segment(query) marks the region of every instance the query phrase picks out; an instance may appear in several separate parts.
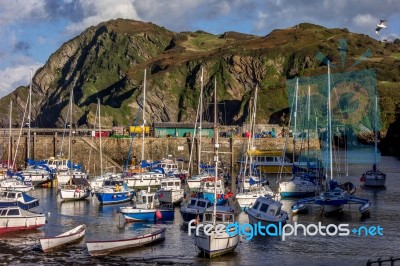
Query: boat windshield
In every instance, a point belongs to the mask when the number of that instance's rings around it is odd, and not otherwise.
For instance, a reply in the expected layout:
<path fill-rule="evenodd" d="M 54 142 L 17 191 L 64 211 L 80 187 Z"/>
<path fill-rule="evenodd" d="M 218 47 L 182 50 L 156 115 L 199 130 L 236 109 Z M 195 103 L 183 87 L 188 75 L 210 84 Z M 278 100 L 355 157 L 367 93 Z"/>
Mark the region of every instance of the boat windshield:
<path fill-rule="evenodd" d="M 262 203 L 260 209 L 259 208 L 260 212 L 262 212 L 266 213 L 268 209 L 269 205 L 264 203 Z"/>
<path fill-rule="evenodd" d="M 258 201 L 256 201 L 252 208 L 256 210 L 258 209 L 260 202 Z"/>
<path fill-rule="evenodd" d="M 19 209 L 8 209 L 8 211 L 7 215 L 10 216 L 19 216 L 20 214 L 20 213 Z"/>
<path fill-rule="evenodd" d="M 7 198 L 16 198 L 16 193 L 12 192 L 7 194 Z"/>

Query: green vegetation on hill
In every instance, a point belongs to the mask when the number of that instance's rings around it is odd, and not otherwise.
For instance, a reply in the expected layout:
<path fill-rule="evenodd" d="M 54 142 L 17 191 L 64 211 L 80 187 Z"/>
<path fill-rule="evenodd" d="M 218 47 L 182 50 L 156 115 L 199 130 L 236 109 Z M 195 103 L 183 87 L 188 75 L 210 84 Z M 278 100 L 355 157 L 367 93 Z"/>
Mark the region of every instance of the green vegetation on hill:
<path fill-rule="evenodd" d="M 78 36 L 63 44 L 49 59 L 45 65 L 35 73 L 33 87 L 35 99 L 32 118 L 37 127 L 62 127 L 65 122 L 70 89 L 74 89 L 74 118 L 80 127 L 92 127 L 95 122 L 97 98 L 101 99 L 103 122 L 104 127 L 133 124 L 142 105 L 144 69 L 147 69 L 146 118 L 148 123 L 170 121 L 194 122 L 199 99 L 201 68 L 204 68 L 204 117 L 210 117 L 215 79 L 221 109 L 228 124 L 240 124 L 247 120 L 249 102 L 257 85 L 260 89 L 256 123 L 279 123 L 279 117 L 288 107 L 286 80 L 300 77 L 326 75 L 326 67 L 321 61 L 327 58 L 338 67 L 332 71 L 341 72 L 375 69 L 377 74 L 383 132 L 399 120 L 400 92 L 400 43 L 382 43 L 362 34 L 354 34 L 345 29 L 328 29 L 321 26 L 305 23 L 287 29 L 275 30 L 263 37 L 233 32 L 216 35 L 202 31 L 175 33 L 154 24 L 122 19 L 118 19 L 102 23 L 95 27 L 90 27 Z M 0 120 L 4 127 L 8 122 L 7 107 L 11 98 L 15 101 L 19 116 L 14 116 L 14 124 L 20 124 L 28 88 L 21 87 L 2 99 Z M 344 39 L 347 43 L 345 60 L 342 67 L 342 49 L 339 45 Z"/>

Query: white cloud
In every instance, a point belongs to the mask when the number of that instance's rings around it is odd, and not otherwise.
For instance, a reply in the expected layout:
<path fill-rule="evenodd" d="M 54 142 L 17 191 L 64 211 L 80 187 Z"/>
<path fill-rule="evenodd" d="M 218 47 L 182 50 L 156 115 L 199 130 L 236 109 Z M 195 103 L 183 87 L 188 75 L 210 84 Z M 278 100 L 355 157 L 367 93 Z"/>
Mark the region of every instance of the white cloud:
<path fill-rule="evenodd" d="M 15 0 L 11 1 L 7 0 L 0 0 L 0 7 L 1 5 L 0 14 L 0 26 L 3 27 L 8 24 L 13 23 L 20 21 L 32 21 L 44 19 L 47 17 L 44 7 L 45 3 L 43 0 Z"/>
<path fill-rule="evenodd" d="M 111 0 L 78 0 L 79 9 L 83 12 L 83 16 L 82 20 L 75 23 L 71 23 L 67 28 L 67 31 L 72 34 L 76 34 L 81 32 L 90 26 L 94 26 L 102 22 L 117 18 L 122 18 L 139 20 L 140 19 L 134 7 L 134 1 L 128 0 L 117 0 L 119 1 Z"/>
<path fill-rule="evenodd" d="M 20 65 L 13 67 L 8 67 L 4 70 L 0 70 L 0 98 L 5 96 L 16 89 L 19 86 L 25 86 L 29 85 L 30 81 L 30 70 L 32 67 L 34 73 L 38 68 L 43 65 L 36 63 L 29 65 Z"/>

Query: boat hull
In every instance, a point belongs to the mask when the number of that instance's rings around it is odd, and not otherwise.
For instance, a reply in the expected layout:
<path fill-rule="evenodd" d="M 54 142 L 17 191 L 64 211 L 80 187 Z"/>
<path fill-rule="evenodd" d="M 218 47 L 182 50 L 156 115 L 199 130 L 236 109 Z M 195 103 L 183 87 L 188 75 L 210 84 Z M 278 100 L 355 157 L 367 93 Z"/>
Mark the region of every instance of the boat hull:
<path fill-rule="evenodd" d="M 284 197 L 306 197 L 315 194 L 318 188 L 318 186 L 309 184 L 301 184 L 300 180 L 300 184 L 289 181 L 285 182 L 281 182 L 279 185 L 279 191 L 281 196 Z"/>
<path fill-rule="evenodd" d="M 85 190 L 67 189 L 60 189 L 59 191 L 61 199 L 66 200 L 80 200 L 88 198 L 91 194 L 91 191 L 87 189 Z"/>
<path fill-rule="evenodd" d="M 376 187 L 381 187 L 385 186 L 386 179 L 380 178 L 368 178 L 368 176 L 363 184 L 363 186 Z"/>
<path fill-rule="evenodd" d="M 182 201 L 184 194 L 184 190 L 182 189 L 178 190 L 166 190 L 158 191 L 157 193 L 159 202 L 176 204 Z"/>
<path fill-rule="evenodd" d="M 33 214 L 32 212 L 30 216 L 23 215 L 11 217 L 9 216 L 1 216 L 0 219 L 0 234 L 12 232 L 16 231 L 27 230 L 35 229 L 45 225 L 46 221 L 45 215 L 41 214 Z"/>
<path fill-rule="evenodd" d="M 57 236 L 48 238 L 41 238 L 40 241 L 41 247 L 43 251 L 44 252 L 48 252 L 66 245 L 72 243 L 80 241 L 84 236 L 86 231 L 86 226 L 84 225 L 79 225 L 79 226 L 67 232 Z"/>
<path fill-rule="evenodd" d="M 97 256 L 110 254 L 112 252 L 129 249 L 130 248 L 156 243 L 165 240 L 165 228 L 154 232 L 150 234 L 148 234 L 134 238 L 130 239 L 117 240 L 99 241 L 86 241 L 88 251 L 91 256 Z"/>
<path fill-rule="evenodd" d="M 267 227 L 271 225 L 273 225 L 277 228 L 281 225 L 287 224 L 286 223 L 286 219 L 271 221 L 270 221 L 263 219 L 257 218 L 253 213 L 249 212 L 247 212 L 248 217 L 249 221 L 249 223 L 254 225 L 259 223 L 263 226 Z"/>
<path fill-rule="evenodd" d="M 134 193 L 130 192 L 96 192 L 95 194 L 97 198 L 101 204 L 115 204 L 120 203 L 127 202 L 132 200 L 134 196 Z"/>
<path fill-rule="evenodd" d="M 136 209 L 127 207 L 120 210 L 120 213 L 124 216 L 125 220 L 129 222 L 148 221 L 162 220 L 163 221 L 173 220 L 174 218 L 174 210 L 150 209 Z M 162 216 L 157 217 L 157 210 L 161 215 Z"/>
<path fill-rule="evenodd" d="M 233 236 L 229 236 L 226 232 L 225 233 L 218 235 L 214 230 L 211 235 L 206 235 L 201 229 L 199 234 L 195 236 L 195 244 L 199 249 L 202 254 L 206 257 L 211 258 L 223 255 L 234 251 L 238 244 L 240 240 L 239 234 Z"/>

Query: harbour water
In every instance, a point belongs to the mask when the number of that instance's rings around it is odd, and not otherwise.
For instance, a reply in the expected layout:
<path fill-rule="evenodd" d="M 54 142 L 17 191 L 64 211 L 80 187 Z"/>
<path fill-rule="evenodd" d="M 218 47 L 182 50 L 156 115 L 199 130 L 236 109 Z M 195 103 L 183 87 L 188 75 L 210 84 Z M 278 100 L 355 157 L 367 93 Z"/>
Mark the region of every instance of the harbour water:
<path fill-rule="evenodd" d="M 0 264 L 37 265 L 51 264 L 62 265 L 127 265 L 171 264 L 216 265 L 365 265 L 369 259 L 400 257 L 400 222 L 399 218 L 400 208 L 400 159 L 393 157 L 383 157 L 379 169 L 387 175 L 386 187 L 382 189 L 371 189 L 361 188 L 359 179 L 362 173 L 369 169 L 372 165 L 348 165 L 348 177 L 344 172 L 340 182 L 350 181 L 358 186 L 355 196 L 370 199 L 372 203 L 370 218 L 361 218 L 358 209 L 358 205 L 346 206 L 343 214 L 337 217 L 327 217 L 321 214 L 321 209 L 314 207 L 308 214 L 294 215 L 289 210 L 295 200 L 282 200 L 283 208 L 290 213 L 289 223 L 297 222 L 306 225 L 319 222 L 323 225 L 334 224 L 349 224 L 349 228 L 380 226 L 383 230 L 383 235 L 367 236 L 363 232 L 360 236 L 352 233 L 348 236 L 306 236 L 302 234 L 288 237 L 284 242 L 281 237 L 270 237 L 257 236 L 248 241 L 243 238 L 234 253 L 210 260 L 200 257 L 192 236 L 188 236 L 187 227 L 183 226 L 178 206 L 175 208 L 175 221 L 167 223 L 124 223 L 122 216 L 118 212 L 118 207 L 131 204 L 101 206 L 95 197 L 80 202 L 61 202 L 55 189 L 47 188 L 37 188 L 29 194 L 40 198 L 40 211 L 48 214 L 46 226 L 37 230 L 1 235 L 0 252 Z M 89 257 L 84 241 L 45 255 L 41 250 L 38 239 L 45 236 L 53 236 L 71 229 L 80 224 L 87 224 L 86 240 L 105 240 L 129 238 L 142 234 L 155 228 L 166 228 L 166 240 L 162 243 L 129 251 L 122 252 L 103 257 Z M 247 215 L 242 211 L 238 221 L 243 224 L 248 222 Z M 276 177 L 271 177 L 270 184 L 275 187 Z"/>

